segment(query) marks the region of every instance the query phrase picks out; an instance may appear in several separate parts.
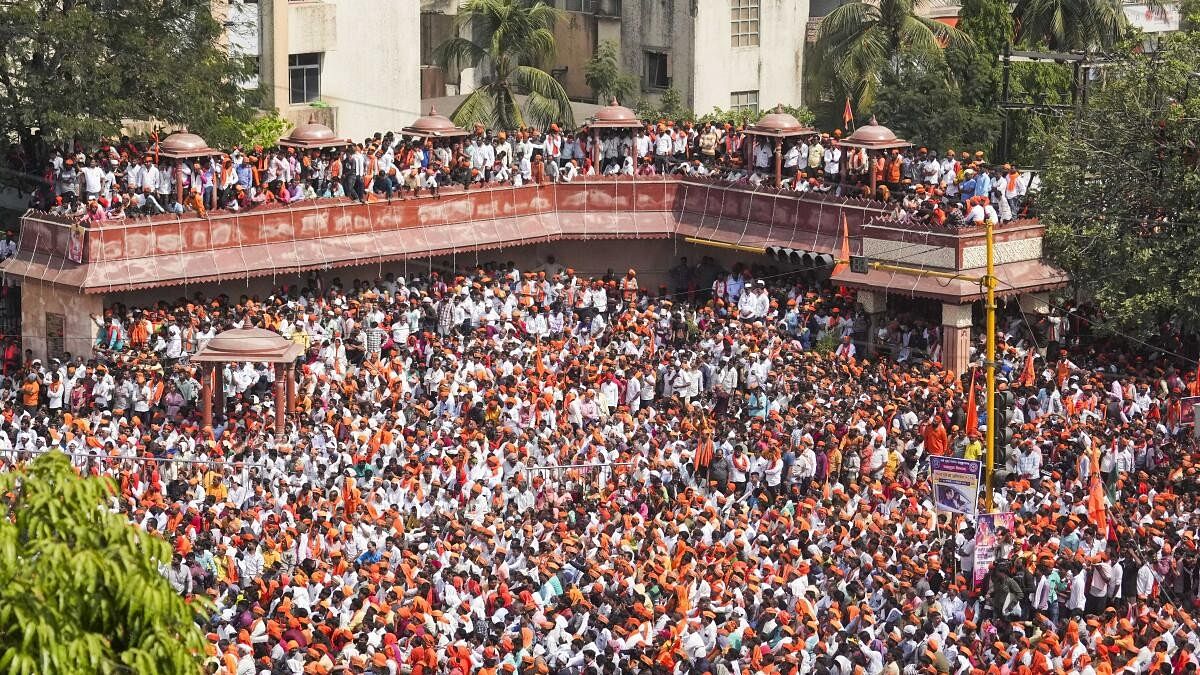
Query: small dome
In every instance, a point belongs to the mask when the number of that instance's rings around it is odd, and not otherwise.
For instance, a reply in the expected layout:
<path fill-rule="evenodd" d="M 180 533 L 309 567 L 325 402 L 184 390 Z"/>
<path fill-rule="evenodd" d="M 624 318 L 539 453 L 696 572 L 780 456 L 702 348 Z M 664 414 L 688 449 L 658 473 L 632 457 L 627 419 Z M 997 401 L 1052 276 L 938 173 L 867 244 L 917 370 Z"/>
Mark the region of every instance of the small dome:
<path fill-rule="evenodd" d="M 186 131 L 186 129 L 169 135 L 161 144 L 160 149 L 164 154 L 184 155 L 190 153 L 203 153 L 209 150 L 206 141 L 197 135 Z"/>
<path fill-rule="evenodd" d="M 303 144 L 312 143 L 334 142 L 339 141 L 331 128 L 311 120 L 306 124 L 298 126 L 287 137 L 290 141 Z"/>
<path fill-rule="evenodd" d="M 431 106 L 429 114 L 418 118 L 411 126 L 404 128 L 406 132 L 430 135 L 458 135 L 467 134 L 466 130 L 457 127 L 451 120 L 437 112 L 436 107 Z"/>
<path fill-rule="evenodd" d="M 597 128 L 623 129 L 628 128 L 638 128 L 642 126 L 641 121 L 632 110 L 619 104 L 614 97 L 609 105 L 601 108 L 588 121 L 591 126 Z"/>
<path fill-rule="evenodd" d="M 748 128 L 750 132 L 761 132 L 781 136 L 791 136 L 814 132 L 815 130 L 802 124 L 792 115 L 783 111 L 782 105 L 778 105 L 773 111 L 762 117 L 759 121 Z"/>
<path fill-rule="evenodd" d="M 197 360 L 206 361 L 276 361 L 294 358 L 298 349 L 297 345 L 280 334 L 269 330 L 253 327 L 226 330 L 214 336 L 196 356 Z"/>
<path fill-rule="evenodd" d="M 847 142 L 852 142 L 870 145 L 876 145 L 894 143 L 902 143 L 892 131 L 888 128 L 879 124 L 873 115 L 869 123 L 859 128 L 844 140 Z"/>
<path fill-rule="evenodd" d="M 608 106 L 600 108 L 595 114 L 593 118 L 593 122 L 613 124 L 628 124 L 632 126 L 641 126 L 641 122 L 633 111 L 627 107 L 620 105 L 615 97 L 613 98 Z"/>

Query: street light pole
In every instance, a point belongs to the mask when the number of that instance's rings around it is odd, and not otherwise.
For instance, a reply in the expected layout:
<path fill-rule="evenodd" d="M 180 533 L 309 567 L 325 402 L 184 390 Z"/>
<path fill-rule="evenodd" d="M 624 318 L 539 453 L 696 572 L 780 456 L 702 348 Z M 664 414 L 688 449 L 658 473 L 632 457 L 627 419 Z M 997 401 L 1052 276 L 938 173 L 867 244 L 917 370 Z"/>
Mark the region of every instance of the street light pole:
<path fill-rule="evenodd" d="M 995 321 L 996 304 L 995 299 L 996 280 L 994 274 L 994 224 L 989 220 L 985 223 L 986 253 L 986 273 L 982 280 L 986 289 L 986 348 L 985 361 L 986 383 L 986 409 L 988 413 L 985 474 L 985 503 L 987 511 L 991 512 L 994 506 L 993 495 L 993 486 L 995 451 L 995 443 L 1000 422 L 996 417 L 995 402 L 996 386 L 995 379 L 996 351 L 995 338 L 996 334 Z"/>

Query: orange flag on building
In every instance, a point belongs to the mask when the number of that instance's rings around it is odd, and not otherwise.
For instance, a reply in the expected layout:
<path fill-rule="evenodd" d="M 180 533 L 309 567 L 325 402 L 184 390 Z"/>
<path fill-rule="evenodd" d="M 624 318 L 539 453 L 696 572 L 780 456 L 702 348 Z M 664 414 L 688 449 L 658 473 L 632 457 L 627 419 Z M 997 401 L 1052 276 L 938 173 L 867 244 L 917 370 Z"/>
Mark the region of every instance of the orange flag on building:
<path fill-rule="evenodd" d="M 848 222 L 844 213 L 842 215 L 842 235 L 836 262 L 833 269 L 831 276 L 836 276 L 847 268 L 849 263 L 850 251 L 848 228 Z"/>

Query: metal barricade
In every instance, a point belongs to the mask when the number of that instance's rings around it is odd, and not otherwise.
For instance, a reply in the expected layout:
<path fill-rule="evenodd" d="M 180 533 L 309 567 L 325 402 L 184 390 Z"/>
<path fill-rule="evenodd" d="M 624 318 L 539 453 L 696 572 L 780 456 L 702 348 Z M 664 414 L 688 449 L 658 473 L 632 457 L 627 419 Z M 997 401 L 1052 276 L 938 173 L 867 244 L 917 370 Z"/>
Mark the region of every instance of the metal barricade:
<path fill-rule="evenodd" d="M 555 484 L 556 489 L 564 490 L 582 489 L 585 493 L 591 491 L 598 492 L 611 481 L 621 486 L 632 472 L 633 462 L 616 462 L 614 463 L 593 463 L 531 466 L 527 469 L 532 476 L 541 476 L 546 482 Z"/>

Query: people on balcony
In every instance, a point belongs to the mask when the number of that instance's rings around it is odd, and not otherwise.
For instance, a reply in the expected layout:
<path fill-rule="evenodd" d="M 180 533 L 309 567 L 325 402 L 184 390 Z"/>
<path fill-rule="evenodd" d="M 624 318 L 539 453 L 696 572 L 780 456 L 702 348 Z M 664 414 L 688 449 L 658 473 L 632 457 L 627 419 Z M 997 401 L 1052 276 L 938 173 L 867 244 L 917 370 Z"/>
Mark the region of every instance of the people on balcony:
<path fill-rule="evenodd" d="M 701 126 L 664 120 L 635 129 L 564 132 L 558 127 L 493 132 L 479 127 L 468 137 L 452 139 L 413 138 L 387 131 L 346 147 L 308 150 L 234 147 L 224 155 L 180 161 L 158 157 L 154 149 L 126 141 L 119 144 L 102 141 L 94 152 L 54 150 L 47 168 L 47 188 L 35 197 L 35 207 L 92 222 L 165 213 L 197 215 L 269 205 L 288 205 L 309 200 L 350 198 L 363 203 L 439 194 L 442 187 L 456 185 L 467 190 L 491 186 L 570 182 L 595 175 L 639 177 L 669 175 L 742 184 L 758 189 L 771 184 L 776 161 L 774 140 L 746 134 L 744 128 L 704 121 Z M 842 146 L 840 131 L 784 139 L 781 144 L 782 190 L 876 199 L 892 204 L 897 220 L 945 229 L 980 225 L 979 212 L 1001 224 L 1027 213 L 1026 197 L 1036 185 L 1036 178 L 1012 167 L 988 162 L 984 153 L 947 150 L 943 156 L 925 147 L 876 152 Z"/>

